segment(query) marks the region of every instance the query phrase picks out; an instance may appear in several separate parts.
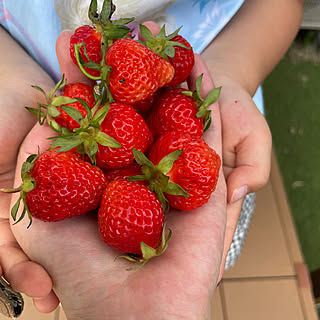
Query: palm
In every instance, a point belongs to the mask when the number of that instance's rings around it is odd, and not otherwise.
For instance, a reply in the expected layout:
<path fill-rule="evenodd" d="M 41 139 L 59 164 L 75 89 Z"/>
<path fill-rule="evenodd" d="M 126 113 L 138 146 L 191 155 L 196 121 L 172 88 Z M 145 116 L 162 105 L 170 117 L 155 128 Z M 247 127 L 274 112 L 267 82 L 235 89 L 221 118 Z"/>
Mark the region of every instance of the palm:
<path fill-rule="evenodd" d="M 222 249 L 225 224 L 226 196 L 226 188 L 224 179 L 221 173 L 217 188 L 213 196 L 205 206 L 192 212 L 171 212 L 168 218 L 168 226 L 173 232 L 173 236 L 169 244 L 169 248 L 161 257 L 153 259 L 142 268 L 136 271 L 130 272 L 126 270 L 132 264 L 123 260 L 113 260 L 120 253 L 112 250 L 103 243 L 98 232 L 97 219 L 94 214 L 89 214 L 56 223 L 47 223 L 34 219 L 33 224 L 27 229 L 27 219 L 12 227 L 16 239 L 29 258 L 43 266 L 51 276 L 54 282 L 54 289 L 60 300 L 64 302 L 65 310 L 73 309 L 71 305 L 75 300 L 80 305 L 88 304 L 88 297 L 84 292 L 90 292 L 90 296 L 94 301 L 103 296 L 111 295 L 116 302 L 120 303 L 120 296 L 123 305 L 130 309 L 132 314 L 135 305 L 141 307 L 151 305 L 158 306 L 158 310 L 152 309 L 151 313 L 163 311 L 163 306 L 168 304 L 173 298 L 179 300 L 181 305 L 190 306 L 197 299 L 207 297 L 211 294 L 218 277 Z M 20 168 L 22 163 L 29 154 L 37 152 L 37 144 L 42 151 L 48 147 L 45 138 L 53 134 L 50 128 L 36 125 L 24 142 L 21 148 L 17 168 Z M 219 123 L 217 122 L 207 134 L 207 138 L 219 153 L 221 147 L 219 136 Z M 119 312 L 120 306 L 114 303 L 115 312 Z M 70 301 L 70 296 L 77 296 L 77 299 Z M 128 309 L 121 308 L 121 312 L 128 313 Z M 207 310 L 209 305 L 205 305 L 201 310 Z M 219 120 L 218 113 L 214 119 Z M 109 305 L 108 313 L 112 312 Z M 17 178 L 16 185 L 20 184 Z M 18 196 L 14 195 L 12 201 Z M 205 299 L 207 304 L 210 299 Z M 218 112 L 216 107 L 214 113 Z"/>

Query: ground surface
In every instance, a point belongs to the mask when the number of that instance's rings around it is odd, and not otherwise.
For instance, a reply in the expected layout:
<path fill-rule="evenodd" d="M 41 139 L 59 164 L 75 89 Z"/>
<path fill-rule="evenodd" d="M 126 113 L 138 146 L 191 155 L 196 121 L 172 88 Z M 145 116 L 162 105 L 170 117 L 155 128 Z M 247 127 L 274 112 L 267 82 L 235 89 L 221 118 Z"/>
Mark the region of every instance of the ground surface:
<path fill-rule="evenodd" d="M 273 142 L 295 223 L 303 252 L 310 271 L 320 268 L 320 173 L 320 55 L 314 46 L 296 43 L 264 82 L 265 114 L 273 136 Z"/>

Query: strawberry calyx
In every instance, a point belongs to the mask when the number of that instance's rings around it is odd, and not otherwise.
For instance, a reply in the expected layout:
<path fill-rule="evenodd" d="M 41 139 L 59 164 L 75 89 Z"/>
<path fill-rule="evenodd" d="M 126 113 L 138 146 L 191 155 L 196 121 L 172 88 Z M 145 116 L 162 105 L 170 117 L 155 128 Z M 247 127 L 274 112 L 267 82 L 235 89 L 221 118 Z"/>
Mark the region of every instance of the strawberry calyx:
<path fill-rule="evenodd" d="M 204 119 L 203 120 L 203 132 L 204 132 L 210 127 L 211 123 L 211 110 L 208 109 L 210 105 L 211 105 L 217 101 L 220 95 L 221 87 L 218 87 L 211 90 L 205 99 L 202 98 L 201 93 L 201 87 L 203 75 L 202 73 L 197 79 L 196 82 L 196 89 L 194 92 L 190 91 L 181 91 L 182 94 L 193 98 L 197 106 L 197 112 L 196 117 Z"/>
<path fill-rule="evenodd" d="M 35 161 L 39 158 L 40 154 L 38 150 L 38 154 L 33 154 L 28 157 L 22 166 L 21 173 L 22 183 L 19 187 L 11 189 L 6 189 L 4 188 L 0 189 L 1 192 L 9 193 L 13 193 L 20 192 L 20 195 L 18 199 L 11 209 L 11 215 L 16 224 L 20 222 L 24 218 L 26 213 L 28 214 L 29 222 L 27 228 L 31 227 L 32 221 L 32 217 L 31 213 L 28 208 L 26 201 L 26 194 L 34 189 L 36 185 L 35 181 L 31 175 L 30 171 L 33 167 L 35 165 Z M 18 219 L 17 216 L 21 201 L 22 201 L 24 207 L 21 214 Z"/>
<path fill-rule="evenodd" d="M 168 57 L 173 58 L 175 55 L 175 47 L 181 47 L 190 50 L 190 48 L 179 42 L 175 41 L 171 41 L 179 32 L 182 26 L 169 35 L 166 35 L 165 27 L 164 25 L 155 37 L 152 33 L 145 25 L 140 25 L 140 31 L 146 42 L 140 42 L 150 48 L 153 51 L 168 61 Z"/>
<path fill-rule="evenodd" d="M 141 170 L 143 174 L 127 178 L 127 180 L 131 181 L 148 180 L 149 182 L 148 188 L 156 194 L 162 205 L 165 213 L 169 208 L 169 204 L 165 197 L 164 193 L 178 196 L 189 197 L 189 194 L 180 186 L 174 182 L 170 180 L 170 177 L 166 174 L 172 169 L 174 162 L 178 159 L 181 154 L 183 150 L 177 150 L 165 156 L 156 166 L 140 151 L 134 148 L 133 149 L 134 157 L 137 163 L 141 165 Z"/>
<path fill-rule="evenodd" d="M 112 1 L 113 0 L 104 0 L 102 7 L 101 12 L 97 12 L 97 0 L 92 0 L 89 7 L 88 15 L 94 26 L 101 35 L 101 59 L 100 63 L 95 63 L 88 57 L 87 50 L 84 42 L 74 45 L 76 61 L 80 69 L 85 75 L 87 77 L 95 81 L 100 81 L 99 85 L 98 85 L 102 100 L 102 103 L 110 102 L 110 103 L 114 101 L 111 93 L 109 89 L 108 81 L 111 68 L 106 64 L 105 57 L 108 49 L 114 40 L 129 37 L 130 28 L 125 25 L 135 20 L 132 18 L 123 18 L 115 20 L 110 20 L 116 8 Z M 100 71 L 100 76 L 94 76 L 88 73 L 85 69 L 85 67 L 91 69 Z M 84 61 L 80 54 L 80 50 L 83 45 L 84 49 L 84 53 L 88 62 Z"/>
<path fill-rule="evenodd" d="M 166 235 L 166 224 L 165 222 L 163 229 L 160 243 L 158 247 L 154 248 L 153 248 L 149 246 L 143 242 L 140 243 L 142 255 L 130 254 L 130 253 L 123 255 L 118 256 L 114 259 L 122 258 L 132 262 L 136 263 L 136 266 L 127 269 L 127 271 L 131 271 L 136 270 L 140 268 L 144 265 L 152 258 L 159 256 L 166 251 L 167 247 L 168 247 L 168 243 L 172 236 L 172 230 L 168 228 L 169 232 L 167 236 Z"/>
<path fill-rule="evenodd" d="M 113 138 L 100 130 L 101 128 L 101 124 L 104 120 L 109 110 L 110 106 L 109 103 L 101 107 L 99 101 L 91 110 L 87 103 L 80 99 L 76 101 L 80 101 L 86 109 L 87 113 L 86 117 L 83 117 L 80 112 L 70 106 L 69 109 L 65 110 L 73 119 L 79 123 L 80 127 L 76 128 L 71 132 L 66 129 L 65 133 L 58 136 L 47 138 L 49 140 L 54 140 L 51 144 L 52 148 L 60 147 L 59 148 L 58 152 L 62 152 L 77 148 L 78 153 L 87 155 L 94 166 L 96 162 L 95 156 L 100 145 L 107 146 L 113 148 L 121 148 L 121 144 Z"/>
<path fill-rule="evenodd" d="M 75 102 L 78 100 L 66 96 L 56 95 L 56 93 L 62 89 L 66 85 L 66 81 L 64 79 L 64 74 L 62 77 L 57 83 L 53 89 L 48 93 L 47 93 L 41 88 L 37 86 L 31 86 L 35 89 L 41 92 L 45 96 L 46 103 L 38 103 L 38 108 L 25 107 L 27 111 L 28 111 L 32 114 L 37 116 L 39 124 L 43 125 L 45 121 L 49 124 L 54 131 L 61 133 L 62 129 L 58 123 L 53 119 L 61 114 L 57 107 L 59 107 L 65 111 L 72 108 L 64 104 L 70 104 Z"/>

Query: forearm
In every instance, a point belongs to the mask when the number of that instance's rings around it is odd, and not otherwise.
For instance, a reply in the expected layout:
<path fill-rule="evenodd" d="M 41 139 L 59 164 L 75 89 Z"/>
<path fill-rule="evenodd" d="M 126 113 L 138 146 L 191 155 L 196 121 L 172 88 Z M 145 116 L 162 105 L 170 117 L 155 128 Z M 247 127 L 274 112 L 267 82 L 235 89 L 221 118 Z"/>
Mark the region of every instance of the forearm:
<path fill-rule="evenodd" d="M 235 16 L 204 52 L 203 57 L 207 63 L 215 80 L 217 86 L 222 85 L 225 77 L 233 80 L 243 86 L 252 96 L 265 77 L 269 74 L 285 53 L 294 39 L 301 22 L 303 10 L 303 0 L 246 0 Z"/>
<path fill-rule="evenodd" d="M 0 136 L 0 143 L 3 154 L 7 154 L 7 164 L 11 166 L 14 165 L 17 149 L 24 137 L 34 124 L 36 120 L 34 116 L 30 115 L 24 108 L 26 106 L 36 106 L 36 102 L 44 102 L 43 97 L 41 93 L 30 86 L 33 85 L 39 85 L 46 91 L 52 88 L 54 84 L 52 79 L 11 37 L 4 29 L 0 27 L 0 39 L 3 50 L 0 51 L 0 110 L 1 114 L 0 123 L 0 128 L 2 133 Z M 1 171 L 10 169 L 3 164 Z M 10 145 L 8 142 L 8 135 L 10 135 Z"/>

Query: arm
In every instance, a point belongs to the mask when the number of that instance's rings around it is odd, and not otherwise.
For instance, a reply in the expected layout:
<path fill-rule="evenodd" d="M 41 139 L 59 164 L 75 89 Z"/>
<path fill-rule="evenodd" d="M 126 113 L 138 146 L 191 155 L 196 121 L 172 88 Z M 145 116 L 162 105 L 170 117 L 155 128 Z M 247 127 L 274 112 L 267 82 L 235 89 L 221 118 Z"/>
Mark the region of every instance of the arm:
<path fill-rule="evenodd" d="M 28 55 L 10 36 L 5 30 L 0 27 L 0 40 L 3 50 L 0 51 L 0 114 L 1 112 L 0 120 L 0 187 L 5 188 L 12 187 L 14 176 L 18 151 L 21 143 L 34 124 L 36 120 L 24 110 L 25 106 L 35 106 L 37 102 L 42 100 L 41 94 L 31 87 L 32 84 L 40 84 L 46 90 L 52 87 L 53 82 L 49 76 Z M 9 219 L 10 205 L 11 196 L 0 192 L 0 275 L 4 275 L 14 288 L 25 293 L 33 297 L 40 297 L 48 295 L 51 290 L 51 280 L 43 268 L 29 260 L 27 256 L 21 249 L 17 243 L 11 231 Z"/>
<path fill-rule="evenodd" d="M 272 0 L 257 1 L 253 0 L 246 0 L 235 16 L 206 50 L 203 55 L 210 69 L 214 72 L 217 86 L 223 79 L 225 75 L 242 85 L 252 96 L 258 87 L 279 61 L 291 44 L 299 28 L 301 22 L 303 11 L 303 0 L 286 0 L 282 1 Z"/>
<path fill-rule="evenodd" d="M 223 262 L 225 261 L 237 224 L 242 204 L 242 200 L 246 193 L 257 191 L 267 183 L 269 177 L 272 142 L 271 135 L 267 122 L 254 103 L 252 97 L 258 87 L 283 56 L 293 40 L 300 26 L 303 10 L 303 0 L 263 0 L 259 1 L 251 0 L 246 0 L 235 16 L 210 45 L 202 55 L 208 66 L 212 75 L 216 86 L 222 86 L 219 102 L 221 113 L 223 145 L 223 162 L 224 172 L 227 179 L 227 198 L 228 202 L 226 230 L 224 244 Z M 222 263 L 220 273 L 221 278 L 224 268 L 224 263 Z"/>

